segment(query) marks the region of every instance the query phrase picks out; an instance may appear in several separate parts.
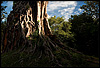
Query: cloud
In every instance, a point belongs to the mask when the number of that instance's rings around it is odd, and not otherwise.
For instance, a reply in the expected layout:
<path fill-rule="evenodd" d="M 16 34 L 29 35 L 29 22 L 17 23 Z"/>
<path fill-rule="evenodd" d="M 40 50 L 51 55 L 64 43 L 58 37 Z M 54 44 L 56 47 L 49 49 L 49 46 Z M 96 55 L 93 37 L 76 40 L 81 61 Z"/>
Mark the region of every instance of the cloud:
<path fill-rule="evenodd" d="M 78 11 L 82 12 L 83 10 L 84 9 L 80 9 L 79 7 Z"/>
<path fill-rule="evenodd" d="M 0 5 L 5 6 L 7 6 L 5 10 L 7 13 L 6 15 L 5 13 L 5 17 L 8 17 L 9 14 L 12 9 L 13 3 L 13 1 L 7 1 L 5 2 L 4 2 Z M 8 19 L 5 18 L 1 21 L 4 21 Z"/>
<path fill-rule="evenodd" d="M 8 7 L 13 5 L 13 1 L 8 1 L 7 3 Z"/>
<path fill-rule="evenodd" d="M 75 8 L 75 6 L 73 6 L 73 7 L 60 10 L 57 11 L 60 12 L 62 15 L 67 12 L 69 13 L 73 13 L 73 11 Z"/>
<path fill-rule="evenodd" d="M 67 7 L 71 5 L 76 6 L 76 1 L 49 1 L 48 7 L 48 11 L 52 11 L 58 9 L 62 7 Z"/>
<path fill-rule="evenodd" d="M 4 10 L 8 11 L 8 15 L 12 9 L 13 11 L 12 7 L 13 5 L 13 1 L 8 1 L 6 5 L 7 5 L 7 8 Z"/>
<path fill-rule="evenodd" d="M 77 11 L 73 13 L 75 13 L 75 15 L 79 15 L 79 12 Z"/>
<path fill-rule="evenodd" d="M 54 15 L 59 16 L 64 16 L 66 19 L 67 22 L 70 16 L 71 16 L 74 11 L 74 10 L 77 5 L 77 1 L 49 1 L 49 3 L 47 7 L 47 12 L 49 12 L 51 14 L 55 13 L 54 14 Z M 55 12 L 56 11 L 58 12 Z"/>
<path fill-rule="evenodd" d="M 75 15 L 79 15 L 81 11 L 82 13 L 83 11 L 84 10 L 79 8 L 78 10 L 74 12 Z"/>
<path fill-rule="evenodd" d="M 3 2 L 2 6 L 7 6 L 5 10 L 7 13 L 7 15 L 4 15 L 7 17 L 9 15 L 10 11 L 14 10 L 12 9 L 13 5 L 13 1 L 5 1 L 7 2 Z"/>
<path fill-rule="evenodd" d="M 3 22 L 7 20 L 5 18 L 1 20 L 3 21 Z"/>
<path fill-rule="evenodd" d="M 48 15 L 48 19 L 49 18 L 52 16 Z"/>

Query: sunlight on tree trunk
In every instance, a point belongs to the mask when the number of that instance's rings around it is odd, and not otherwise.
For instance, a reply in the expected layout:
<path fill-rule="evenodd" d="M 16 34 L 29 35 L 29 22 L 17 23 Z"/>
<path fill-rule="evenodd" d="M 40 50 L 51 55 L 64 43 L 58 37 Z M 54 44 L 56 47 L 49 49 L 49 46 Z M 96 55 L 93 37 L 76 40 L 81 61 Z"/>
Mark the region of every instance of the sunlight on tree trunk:
<path fill-rule="evenodd" d="M 19 64 L 22 68 L 24 65 L 22 64 L 27 63 L 27 64 L 25 65 L 29 67 L 30 65 L 35 66 L 39 66 L 38 64 L 40 63 L 40 66 L 43 63 L 44 63 L 43 66 L 45 66 L 47 64 L 52 67 L 55 67 L 60 66 L 58 67 L 68 66 L 65 64 L 70 64 L 69 60 L 73 61 L 75 59 L 78 63 L 81 62 L 76 60 L 77 58 L 78 60 L 77 55 L 79 55 L 83 56 L 79 59 L 83 58 L 81 59 L 85 58 L 83 54 L 74 49 L 69 47 L 69 46 L 63 44 L 56 36 L 57 35 L 53 35 L 50 28 L 48 20 L 47 7 L 48 1 L 14 1 L 13 12 L 12 10 L 7 19 L 7 26 L 4 31 L 3 42 L 2 41 L 3 49 L 2 47 L 3 53 L 11 51 L 16 50 L 16 51 L 10 54 L 12 58 L 15 57 L 13 58 L 17 57 L 17 61 L 15 58 L 13 62 L 7 62 L 10 64 L 7 66 L 13 66 Z M 25 56 L 22 55 L 25 54 Z M 2 57 L 5 58 L 5 57 L 6 56 Z M 74 64 L 76 63 L 75 61 Z M 4 65 L 5 66 L 6 62 Z M 76 55 L 74 55 L 75 53 Z M 28 61 L 25 61 L 26 60 Z M 67 61 L 64 61 L 65 60 Z"/>

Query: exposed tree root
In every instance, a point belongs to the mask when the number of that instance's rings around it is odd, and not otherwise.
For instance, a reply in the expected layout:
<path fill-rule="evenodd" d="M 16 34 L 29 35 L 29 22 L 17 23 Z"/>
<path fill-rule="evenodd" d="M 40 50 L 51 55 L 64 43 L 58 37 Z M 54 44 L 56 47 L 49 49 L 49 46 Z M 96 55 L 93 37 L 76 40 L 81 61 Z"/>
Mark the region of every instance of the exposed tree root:
<path fill-rule="evenodd" d="M 27 42 L 23 44 L 25 45 L 23 46 L 22 47 L 18 52 L 12 54 L 12 56 L 15 55 L 23 53 L 23 52 L 27 54 L 26 55 L 23 59 L 23 57 L 19 57 L 21 58 L 10 65 L 12 66 L 17 63 L 20 63 L 23 67 L 22 63 L 24 63 L 22 61 L 26 59 L 30 60 L 35 60 L 30 62 L 29 62 L 28 66 L 29 66 L 35 63 L 35 61 L 39 61 L 44 58 L 47 57 L 49 57 L 49 61 L 47 62 L 55 62 L 55 65 L 60 67 L 64 67 L 63 66 L 57 58 L 58 58 L 54 52 L 56 51 L 61 53 L 61 51 L 64 51 L 65 53 L 65 55 L 66 53 L 69 58 L 67 59 L 71 60 L 72 58 L 72 54 L 69 52 L 71 51 L 75 53 L 77 53 L 83 55 L 83 54 L 67 46 L 63 45 L 60 41 L 60 39 L 57 43 L 57 41 L 53 41 L 50 37 L 49 39 L 49 36 L 45 36 L 41 35 L 42 36 L 39 36 L 35 42 L 35 44 L 34 45 L 30 44 L 32 46 L 28 47 L 30 45 L 26 45 Z M 32 43 L 32 40 L 28 41 Z M 33 57 L 36 56 L 34 59 L 31 57 Z M 44 56 L 46 57 L 43 57 Z"/>

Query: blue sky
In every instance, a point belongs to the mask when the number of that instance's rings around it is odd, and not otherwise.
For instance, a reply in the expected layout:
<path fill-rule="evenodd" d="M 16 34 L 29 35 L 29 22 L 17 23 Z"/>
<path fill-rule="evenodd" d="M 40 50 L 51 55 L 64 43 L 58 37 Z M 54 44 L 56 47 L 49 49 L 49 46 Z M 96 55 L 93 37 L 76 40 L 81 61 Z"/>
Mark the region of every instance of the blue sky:
<path fill-rule="evenodd" d="M 68 20 L 71 16 L 72 15 L 76 15 L 74 14 L 78 15 L 82 13 L 83 11 L 84 10 L 80 9 L 80 6 L 85 5 L 84 1 L 49 1 L 47 9 L 47 12 L 49 16 L 50 17 L 54 16 L 54 15 L 58 17 L 58 16 L 62 17 L 60 16 L 64 16 L 66 21 L 68 21 Z"/>
<path fill-rule="evenodd" d="M 56 17 L 61 16 L 59 17 L 64 16 L 66 21 L 68 21 L 68 20 L 71 16 L 72 15 L 76 15 L 74 14 L 78 15 L 82 13 L 83 11 L 84 10 L 80 9 L 80 6 L 85 5 L 84 1 L 49 1 L 48 5 L 47 6 L 47 10 L 48 16 L 49 18 L 55 15 Z M 8 7 L 4 10 L 7 11 L 8 15 L 12 9 L 13 11 L 12 7 L 13 5 L 13 1 L 7 1 L 9 2 L 5 2 L 2 4 L 0 5 L 4 5 Z M 7 14 L 6 16 L 8 16 Z"/>

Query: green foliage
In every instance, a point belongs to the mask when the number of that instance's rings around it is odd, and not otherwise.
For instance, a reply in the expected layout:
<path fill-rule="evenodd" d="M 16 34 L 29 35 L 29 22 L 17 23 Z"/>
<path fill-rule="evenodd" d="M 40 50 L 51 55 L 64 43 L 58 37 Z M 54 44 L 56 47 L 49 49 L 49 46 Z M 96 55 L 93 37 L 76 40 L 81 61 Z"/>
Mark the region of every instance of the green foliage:
<path fill-rule="evenodd" d="M 62 42 L 66 44 L 69 43 L 65 41 L 71 40 L 70 41 L 70 42 L 74 42 L 75 38 L 74 40 L 74 34 L 70 31 L 72 26 L 72 23 L 71 22 L 63 21 L 65 20 L 63 16 L 61 17 L 57 17 L 57 19 L 56 16 L 49 18 L 49 20 L 48 20 L 50 24 L 51 30 L 54 32 L 52 33 L 59 37 L 59 40 L 60 38 Z"/>
<path fill-rule="evenodd" d="M 74 34 L 75 40 L 76 38 L 75 45 L 76 43 L 75 48 L 84 53 L 89 55 L 93 55 L 98 56 L 98 32 L 99 24 L 98 26 L 97 22 L 95 22 L 93 18 L 92 17 L 92 16 L 85 14 L 87 13 L 82 13 L 81 15 L 77 15 L 71 16 L 72 17 L 68 20 L 72 23 L 72 29 L 71 30 Z"/>
<path fill-rule="evenodd" d="M 50 22 L 50 26 L 52 30 L 53 31 L 59 30 L 58 29 L 60 24 L 61 23 L 65 20 L 63 18 L 65 17 L 61 16 L 63 17 L 57 17 L 57 19 L 55 15 L 54 17 L 49 18 L 48 21 Z"/>
<path fill-rule="evenodd" d="M 82 5 L 80 8 L 85 10 L 83 11 L 87 11 L 82 13 L 83 14 L 77 15 L 71 15 L 71 18 L 69 18 L 69 22 L 73 23 L 72 24 L 71 33 L 72 31 L 74 33 L 74 37 L 76 41 L 75 40 L 74 47 L 74 48 L 78 50 L 79 51 L 83 52 L 85 54 L 96 56 L 98 56 L 98 40 L 99 26 L 99 1 L 85 1 L 86 5 Z M 96 18 L 93 19 L 93 15 L 97 16 L 96 17 Z"/>
<path fill-rule="evenodd" d="M 92 16 L 95 15 L 97 19 L 99 16 L 99 1 L 85 1 L 86 5 L 82 5 L 80 8 L 85 10 L 87 14 Z"/>
<path fill-rule="evenodd" d="M 66 35 L 67 37 L 68 38 L 72 36 L 72 34 L 71 36 L 72 32 L 70 30 L 72 26 L 70 25 L 73 23 L 68 22 L 64 21 L 66 22 L 62 22 L 59 27 L 58 34 L 62 35 Z"/>

